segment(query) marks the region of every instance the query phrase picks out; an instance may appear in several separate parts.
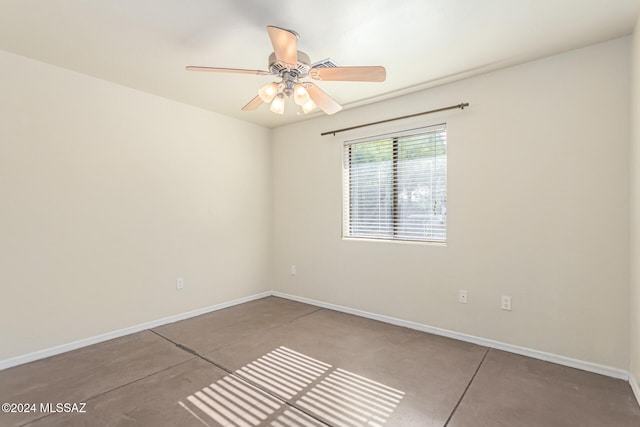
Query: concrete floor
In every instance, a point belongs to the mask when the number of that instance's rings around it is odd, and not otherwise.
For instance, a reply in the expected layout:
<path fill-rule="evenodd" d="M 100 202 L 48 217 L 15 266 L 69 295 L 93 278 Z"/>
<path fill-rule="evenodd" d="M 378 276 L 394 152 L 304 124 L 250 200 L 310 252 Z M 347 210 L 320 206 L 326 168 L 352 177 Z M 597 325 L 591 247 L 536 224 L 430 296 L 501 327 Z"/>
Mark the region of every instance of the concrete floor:
<path fill-rule="evenodd" d="M 259 426 L 476 426 L 596 426 L 640 426 L 640 409 L 627 382 L 579 370 L 282 299 L 270 297 L 0 371 L 0 402 L 36 404 L 24 413 L 0 413 L 0 426 Z"/>

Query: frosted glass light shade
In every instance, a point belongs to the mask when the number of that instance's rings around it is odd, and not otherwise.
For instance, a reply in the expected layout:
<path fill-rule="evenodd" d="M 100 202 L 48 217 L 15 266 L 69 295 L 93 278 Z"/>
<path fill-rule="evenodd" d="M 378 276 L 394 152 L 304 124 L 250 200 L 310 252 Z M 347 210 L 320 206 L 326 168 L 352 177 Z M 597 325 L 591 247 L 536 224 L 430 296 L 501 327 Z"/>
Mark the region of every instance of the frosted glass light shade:
<path fill-rule="evenodd" d="M 298 83 L 294 85 L 294 100 L 297 105 L 302 106 L 307 103 L 310 99 L 309 95 L 307 91 L 302 84 Z"/>
<path fill-rule="evenodd" d="M 316 104 L 309 98 L 309 100 L 301 106 L 304 114 L 306 114 L 312 111 L 316 108 Z"/>
<path fill-rule="evenodd" d="M 270 109 L 273 113 L 279 114 L 283 114 L 284 113 L 285 105 L 285 100 L 283 96 L 282 95 L 278 95 L 278 96 L 274 98 L 271 104 Z"/>
<path fill-rule="evenodd" d="M 263 101 L 263 102 L 268 103 L 272 101 L 276 96 L 278 92 L 278 86 L 276 83 L 272 82 L 259 89 L 258 94 Z"/>

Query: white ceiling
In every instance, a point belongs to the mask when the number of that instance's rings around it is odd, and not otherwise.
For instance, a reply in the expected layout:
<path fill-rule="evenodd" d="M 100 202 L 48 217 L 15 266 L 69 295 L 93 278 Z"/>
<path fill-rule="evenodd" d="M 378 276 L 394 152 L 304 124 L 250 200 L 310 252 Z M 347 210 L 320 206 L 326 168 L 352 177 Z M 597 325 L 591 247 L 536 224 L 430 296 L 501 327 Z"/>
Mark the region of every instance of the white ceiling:
<path fill-rule="evenodd" d="M 275 78 L 268 76 L 238 75 L 186 72 L 183 66 L 194 65 L 254 69 L 267 69 L 267 57 L 273 51 L 265 28 L 270 25 L 292 29 L 299 33 L 298 49 L 308 54 L 314 62 L 330 57 L 340 65 L 384 65 L 388 71 L 385 83 L 341 82 L 315 82 L 346 108 L 380 100 L 461 78 L 630 34 L 640 9 L 640 0 L 230 0 L 0 0 L 0 49 L 268 127 L 275 127 L 306 118 L 296 114 L 294 102 L 289 99 L 285 116 L 274 115 L 264 105 L 254 112 L 241 112 L 241 107 L 255 96 L 257 89 Z"/>

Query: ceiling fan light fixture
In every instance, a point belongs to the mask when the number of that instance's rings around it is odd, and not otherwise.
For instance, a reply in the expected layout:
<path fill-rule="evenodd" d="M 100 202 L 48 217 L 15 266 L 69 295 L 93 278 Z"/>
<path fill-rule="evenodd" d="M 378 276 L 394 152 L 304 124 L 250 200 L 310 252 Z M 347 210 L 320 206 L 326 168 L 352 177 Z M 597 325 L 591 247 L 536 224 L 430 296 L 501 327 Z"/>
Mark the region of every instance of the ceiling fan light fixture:
<path fill-rule="evenodd" d="M 298 83 L 296 84 L 295 84 L 293 89 L 294 91 L 293 96 L 294 94 L 294 100 L 297 105 L 302 106 L 303 106 L 310 101 L 310 97 L 307 91 L 303 85 L 303 84 Z"/>
<path fill-rule="evenodd" d="M 259 89 L 258 94 L 263 101 L 263 102 L 268 103 L 275 99 L 279 89 L 278 85 L 274 82 L 273 82 L 266 85 Z"/>
<path fill-rule="evenodd" d="M 275 97 L 274 97 L 272 102 L 271 103 L 270 110 L 274 113 L 282 115 L 284 113 L 285 107 L 285 99 L 283 95 L 279 94 Z"/>

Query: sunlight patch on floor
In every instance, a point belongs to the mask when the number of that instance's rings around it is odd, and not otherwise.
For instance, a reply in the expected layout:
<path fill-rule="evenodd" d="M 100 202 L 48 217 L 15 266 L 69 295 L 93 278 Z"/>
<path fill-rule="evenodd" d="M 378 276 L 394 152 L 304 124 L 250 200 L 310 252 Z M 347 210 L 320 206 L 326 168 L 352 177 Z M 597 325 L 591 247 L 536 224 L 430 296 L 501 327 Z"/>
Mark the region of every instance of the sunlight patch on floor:
<path fill-rule="evenodd" d="M 335 368 L 328 364 L 288 348 L 281 346 L 239 369 L 233 375 L 229 375 L 190 395 L 178 404 L 207 426 L 240 427 L 264 426 L 283 427 L 312 427 L 324 425 L 314 418 L 338 427 L 383 426 L 403 397 L 403 392 L 367 378 L 339 368 Z M 302 412 L 292 409 L 298 407 Z"/>

